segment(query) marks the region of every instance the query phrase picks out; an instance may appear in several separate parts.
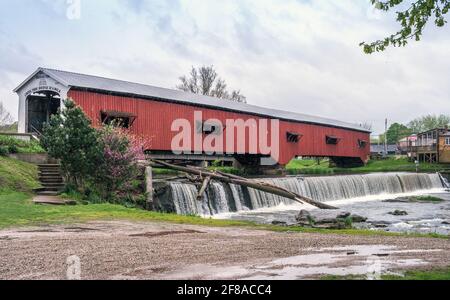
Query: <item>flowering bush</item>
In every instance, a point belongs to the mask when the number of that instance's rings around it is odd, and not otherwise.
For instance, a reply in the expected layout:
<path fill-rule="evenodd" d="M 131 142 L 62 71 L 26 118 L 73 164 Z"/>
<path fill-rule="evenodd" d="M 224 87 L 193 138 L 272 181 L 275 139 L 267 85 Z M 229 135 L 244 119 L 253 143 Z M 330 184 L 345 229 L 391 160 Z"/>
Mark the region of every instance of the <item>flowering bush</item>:
<path fill-rule="evenodd" d="M 96 186 L 101 187 L 103 195 L 110 198 L 111 193 L 119 191 L 128 185 L 139 176 L 138 161 L 145 159 L 142 140 L 130 134 L 124 129 L 107 126 L 99 130 L 99 142 L 103 151 L 103 156 L 102 163 L 98 166 L 95 178 Z"/>

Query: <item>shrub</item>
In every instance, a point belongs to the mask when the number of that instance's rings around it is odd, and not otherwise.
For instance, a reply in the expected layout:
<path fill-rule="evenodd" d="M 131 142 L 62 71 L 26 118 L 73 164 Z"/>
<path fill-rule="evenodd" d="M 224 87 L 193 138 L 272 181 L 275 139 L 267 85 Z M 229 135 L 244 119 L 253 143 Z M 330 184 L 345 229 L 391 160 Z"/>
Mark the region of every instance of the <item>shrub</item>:
<path fill-rule="evenodd" d="M 15 145 L 9 145 L 8 148 L 8 152 L 12 154 L 20 153 L 19 152 L 19 148 Z"/>
<path fill-rule="evenodd" d="M 66 176 L 69 185 L 68 193 L 74 190 L 85 200 L 95 204 L 103 200 L 115 203 L 131 202 L 135 204 L 141 203 L 142 199 L 135 196 L 145 194 L 142 187 L 142 176 L 143 172 L 138 166 L 138 161 L 145 158 L 143 150 L 144 141 L 130 134 L 127 130 L 109 126 L 99 129 L 92 128 L 91 123 L 80 108 L 75 105 L 73 101 L 66 99 L 64 112 L 53 116 L 48 124 L 44 126 L 43 135 L 41 141 L 42 145 L 48 152 L 50 156 L 61 160 L 61 166 Z"/>
<path fill-rule="evenodd" d="M 108 198 L 112 197 L 114 192 L 119 192 L 125 188 L 130 189 L 134 182 L 136 186 L 136 180 L 139 175 L 138 161 L 144 159 L 143 144 L 139 139 L 131 135 L 125 130 L 109 126 L 101 129 L 99 133 L 99 141 L 103 152 L 102 157 L 102 162 L 98 167 L 96 172 L 95 181 L 96 186 L 101 187 L 103 195 Z"/>
<path fill-rule="evenodd" d="M 8 147 L 6 146 L 0 146 L 0 156 L 7 156 L 9 154 Z"/>
<path fill-rule="evenodd" d="M 61 112 L 52 116 L 49 123 L 44 126 L 41 144 L 53 158 L 60 159 L 62 169 L 66 176 L 67 181 L 82 189 L 87 181 L 92 178 L 98 168 L 101 161 L 102 150 L 98 141 L 98 133 L 95 129 L 91 127 L 91 122 L 85 115 L 80 107 L 76 106 L 74 102 L 69 99 L 64 101 L 65 109 Z"/>

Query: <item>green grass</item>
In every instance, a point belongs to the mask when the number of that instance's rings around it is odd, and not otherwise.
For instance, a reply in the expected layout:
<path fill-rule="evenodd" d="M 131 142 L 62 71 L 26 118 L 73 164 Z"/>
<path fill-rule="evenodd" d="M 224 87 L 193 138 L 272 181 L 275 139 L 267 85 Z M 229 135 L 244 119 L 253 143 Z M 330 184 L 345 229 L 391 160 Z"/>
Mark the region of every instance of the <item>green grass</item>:
<path fill-rule="evenodd" d="M 4 157 L 0 157 L 0 190 L 10 190 L 26 192 L 30 192 L 34 189 L 40 186 L 37 180 L 38 174 L 37 166 L 17 160 L 10 158 Z"/>
<path fill-rule="evenodd" d="M 287 172 L 292 175 L 301 174 L 320 174 L 318 175 L 334 174 L 335 170 L 329 167 L 329 160 L 321 160 L 319 165 L 316 160 L 301 160 L 295 159 L 290 162 L 286 167 Z"/>
<path fill-rule="evenodd" d="M 407 271 L 402 275 L 381 275 L 381 280 L 450 280 L 450 267 L 446 267 L 448 268 L 443 268 L 424 271 L 425 270 L 415 270 Z M 353 275 L 348 275 L 341 276 L 337 275 L 326 275 L 320 278 L 322 280 L 367 280 L 367 275 Z"/>
<path fill-rule="evenodd" d="M 421 270 L 417 270 L 409 271 L 405 272 L 403 276 L 393 275 L 382 275 L 381 279 L 386 280 L 450 280 L 450 267 L 446 267 L 448 268 L 437 269 L 426 271 Z"/>
<path fill-rule="evenodd" d="M 12 148 L 16 149 L 14 151 L 18 153 L 45 153 L 45 151 L 41 146 L 38 141 L 34 141 L 34 140 L 29 142 L 17 139 L 13 137 L 0 135 L 0 147 L 6 147 L 10 153 Z"/>
<path fill-rule="evenodd" d="M 370 160 L 366 166 L 354 168 L 333 168 L 329 167 L 329 160 L 324 160 L 318 165 L 316 160 L 292 160 L 287 166 L 287 171 L 291 174 L 339 174 L 358 173 L 381 172 L 416 172 L 416 165 L 408 160 L 407 158 L 390 158 L 385 160 Z M 419 172 L 437 172 L 450 169 L 450 165 L 446 164 L 439 164 L 421 163 L 419 167 Z"/>
<path fill-rule="evenodd" d="M 428 196 L 424 195 L 426 196 L 421 196 L 409 197 L 417 201 L 424 202 L 443 202 L 444 200 L 438 197 L 430 196 Z"/>

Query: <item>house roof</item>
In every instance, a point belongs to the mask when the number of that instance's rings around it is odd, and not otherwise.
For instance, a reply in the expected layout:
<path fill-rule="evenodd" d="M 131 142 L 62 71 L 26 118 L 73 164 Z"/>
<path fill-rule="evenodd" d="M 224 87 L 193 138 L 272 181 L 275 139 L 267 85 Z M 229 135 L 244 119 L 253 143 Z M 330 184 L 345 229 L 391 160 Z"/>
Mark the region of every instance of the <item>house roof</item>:
<path fill-rule="evenodd" d="M 64 71 L 45 68 L 39 68 L 19 86 L 13 91 L 18 92 L 22 87 L 38 73 L 42 72 L 67 87 L 80 88 L 97 91 L 137 96 L 174 102 L 205 107 L 216 108 L 224 110 L 247 113 L 267 117 L 300 122 L 324 125 L 341 128 L 349 129 L 369 133 L 370 131 L 358 125 L 331 119 L 274 109 L 271 109 L 253 105 L 201 95 L 175 90 L 157 87 L 148 85 L 113 79 Z"/>

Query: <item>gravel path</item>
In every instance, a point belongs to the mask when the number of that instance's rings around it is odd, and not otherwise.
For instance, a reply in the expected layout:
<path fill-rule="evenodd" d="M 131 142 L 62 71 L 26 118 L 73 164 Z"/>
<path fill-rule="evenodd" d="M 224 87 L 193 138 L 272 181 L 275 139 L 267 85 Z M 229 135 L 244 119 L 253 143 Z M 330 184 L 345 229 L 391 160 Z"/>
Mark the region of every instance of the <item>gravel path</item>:
<path fill-rule="evenodd" d="M 64 279 L 68 278 L 95 279 L 281 279 L 314 278 L 324 274 L 364 274 L 373 271 L 385 273 L 394 270 L 401 270 L 411 268 L 425 268 L 450 266 L 450 242 L 444 239 L 396 237 L 312 234 L 300 233 L 280 233 L 239 228 L 212 228 L 208 227 L 159 223 L 109 222 L 92 222 L 78 225 L 60 225 L 13 229 L 0 231 L 0 279 Z"/>

